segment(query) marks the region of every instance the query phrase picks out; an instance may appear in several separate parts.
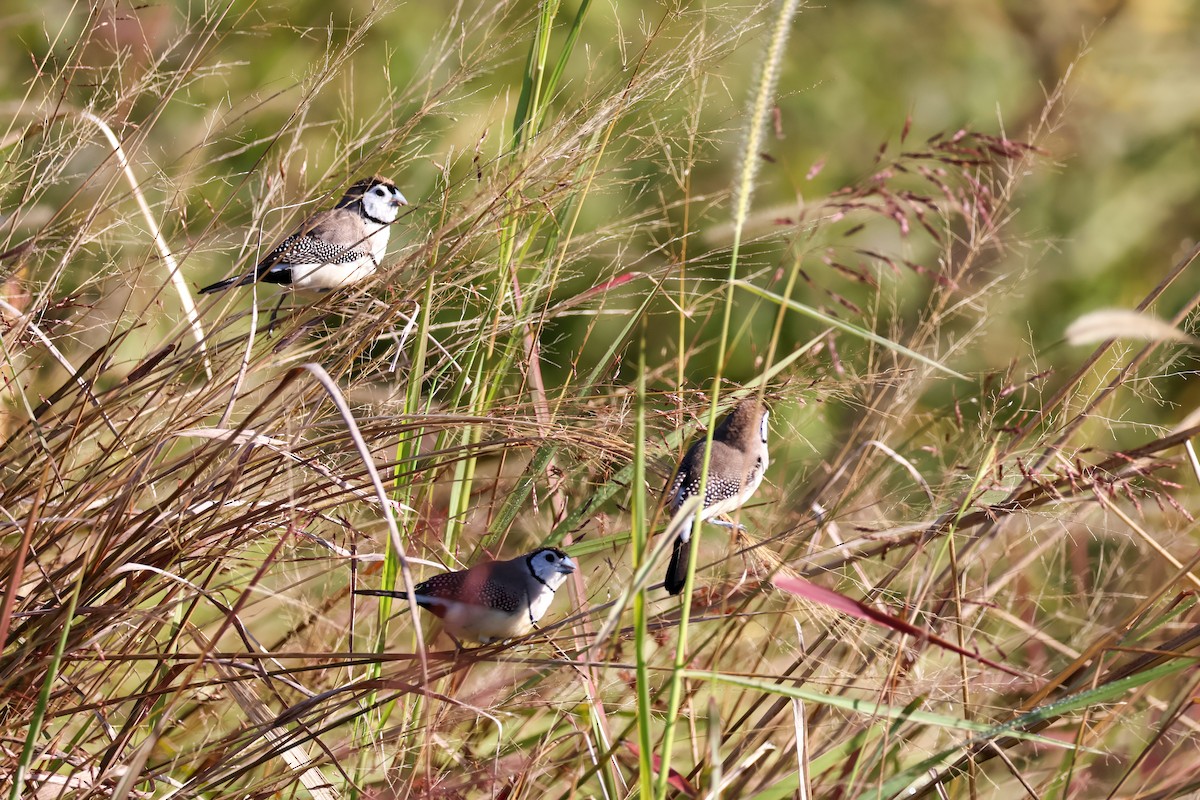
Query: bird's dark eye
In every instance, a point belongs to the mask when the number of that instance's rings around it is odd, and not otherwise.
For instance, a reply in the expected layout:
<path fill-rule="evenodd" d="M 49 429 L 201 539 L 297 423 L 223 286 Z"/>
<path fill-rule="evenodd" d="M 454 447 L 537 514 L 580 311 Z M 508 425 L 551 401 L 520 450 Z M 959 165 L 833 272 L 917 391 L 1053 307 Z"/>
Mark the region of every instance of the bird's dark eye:
<path fill-rule="evenodd" d="M 553 562 L 554 558 L 553 554 L 547 553 L 545 556 L 545 560 L 548 562 Z"/>

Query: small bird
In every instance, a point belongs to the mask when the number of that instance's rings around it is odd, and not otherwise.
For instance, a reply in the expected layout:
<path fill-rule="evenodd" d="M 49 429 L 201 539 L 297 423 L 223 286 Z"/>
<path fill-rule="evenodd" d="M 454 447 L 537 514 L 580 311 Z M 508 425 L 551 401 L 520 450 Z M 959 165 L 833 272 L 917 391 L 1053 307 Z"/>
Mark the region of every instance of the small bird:
<path fill-rule="evenodd" d="M 716 427 L 713 434 L 701 519 L 725 527 L 736 527 L 734 523 L 712 518 L 732 513 L 748 501 L 761 483 L 768 465 L 767 437 L 769 409 L 757 398 L 749 398 L 740 402 Z M 665 505 L 673 515 L 682 507 L 687 499 L 699 494 L 706 440 L 702 437 L 688 448 L 664 497 Z M 666 590 L 672 595 L 678 595 L 685 586 L 691 547 L 691 536 L 694 517 L 689 514 L 675 540 L 664 583 Z"/>
<path fill-rule="evenodd" d="M 559 548 L 545 547 L 506 561 L 484 561 L 467 569 L 435 575 L 415 586 L 415 602 L 442 620 L 444 628 L 461 648 L 459 638 L 484 644 L 522 636 L 530 632 L 548 609 L 555 592 L 577 567 L 571 558 Z M 408 599 L 406 591 L 358 590 L 354 594 Z"/>
<path fill-rule="evenodd" d="M 251 273 L 226 279 L 200 289 L 200 293 L 213 293 L 236 285 L 243 286 L 259 281 L 286 285 L 295 289 L 324 291 L 340 288 L 364 279 L 375 271 L 386 253 L 390 225 L 397 219 L 400 207 L 408 204 L 405 197 L 391 181 L 377 176 L 354 183 L 335 207 L 312 215 L 259 262 Z"/>

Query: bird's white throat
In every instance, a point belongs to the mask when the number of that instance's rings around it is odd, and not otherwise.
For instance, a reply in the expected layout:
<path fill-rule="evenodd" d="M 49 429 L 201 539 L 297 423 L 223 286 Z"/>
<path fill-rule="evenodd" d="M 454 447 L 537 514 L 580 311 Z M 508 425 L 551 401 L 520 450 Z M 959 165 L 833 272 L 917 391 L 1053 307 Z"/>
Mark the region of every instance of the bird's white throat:
<path fill-rule="evenodd" d="M 381 185 L 377 185 L 363 195 L 361 202 L 365 214 L 369 219 L 385 224 L 390 224 L 398 218 L 400 207 L 394 200 L 398 199 L 400 204 L 405 204 L 406 200 L 398 190 Z"/>

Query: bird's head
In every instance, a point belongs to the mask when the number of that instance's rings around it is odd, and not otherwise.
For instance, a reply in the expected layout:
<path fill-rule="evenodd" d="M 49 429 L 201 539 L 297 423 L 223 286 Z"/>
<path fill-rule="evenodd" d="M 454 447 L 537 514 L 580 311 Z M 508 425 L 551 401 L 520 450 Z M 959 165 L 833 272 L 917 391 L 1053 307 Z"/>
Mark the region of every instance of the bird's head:
<path fill-rule="evenodd" d="M 360 181 L 351 186 L 343 199 L 338 205 L 344 207 L 360 202 L 366 216 L 372 220 L 384 224 L 390 224 L 397 219 L 401 207 L 408 204 L 406 198 L 391 181 L 378 177 Z"/>
<path fill-rule="evenodd" d="M 714 438 L 727 442 L 744 451 L 751 451 L 755 447 L 766 444 L 768 435 L 768 426 L 769 408 L 757 397 L 750 397 L 738 403 L 719 425 L 714 434 Z"/>
<path fill-rule="evenodd" d="M 575 571 L 576 565 L 566 553 L 556 548 L 542 548 L 531 553 L 526 557 L 529 568 L 534 577 L 544 583 L 554 592 L 565 580 L 567 576 Z"/>

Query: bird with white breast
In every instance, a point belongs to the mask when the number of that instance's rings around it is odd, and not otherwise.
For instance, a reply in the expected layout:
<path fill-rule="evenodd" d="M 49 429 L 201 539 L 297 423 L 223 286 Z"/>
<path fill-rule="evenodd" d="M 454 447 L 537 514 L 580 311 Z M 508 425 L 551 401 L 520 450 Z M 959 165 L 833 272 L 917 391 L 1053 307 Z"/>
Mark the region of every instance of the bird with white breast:
<path fill-rule="evenodd" d="M 761 483 L 769 463 L 767 441 L 769 410 L 760 399 L 754 397 L 740 401 L 714 429 L 700 517 L 723 527 L 738 527 L 732 522 L 715 518 L 733 513 L 749 500 Z M 689 498 L 699 495 L 705 455 L 705 438 L 701 437 L 691 445 L 681 461 L 674 478 L 664 496 L 665 506 L 674 516 Z M 675 540 L 664 583 L 667 592 L 675 596 L 684 590 L 688 570 L 694 515 L 689 515 L 683 522 Z"/>
<path fill-rule="evenodd" d="M 377 176 L 354 183 L 334 208 L 318 212 L 307 219 L 258 263 L 252 273 L 223 280 L 200 289 L 200 293 L 213 293 L 234 286 L 244 286 L 260 281 L 288 286 L 294 289 L 326 291 L 354 284 L 375 272 L 386 253 L 389 239 L 389 226 L 397 220 L 401 208 L 408 202 L 392 181 Z"/>
<path fill-rule="evenodd" d="M 445 631 L 461 646 L 460 639 L 486 644 L 519 637 L 531 632 L 550 606 L 556 591 L 577 566 L 561 549 L 546 547 L 509 560 L 481 562 L 467 569 L 438 574 L 416 585 L 413 601 L 441 619 Z M 356 590 L 355 594 L 407 599 L 407 592 L 384 590 Z"/>

